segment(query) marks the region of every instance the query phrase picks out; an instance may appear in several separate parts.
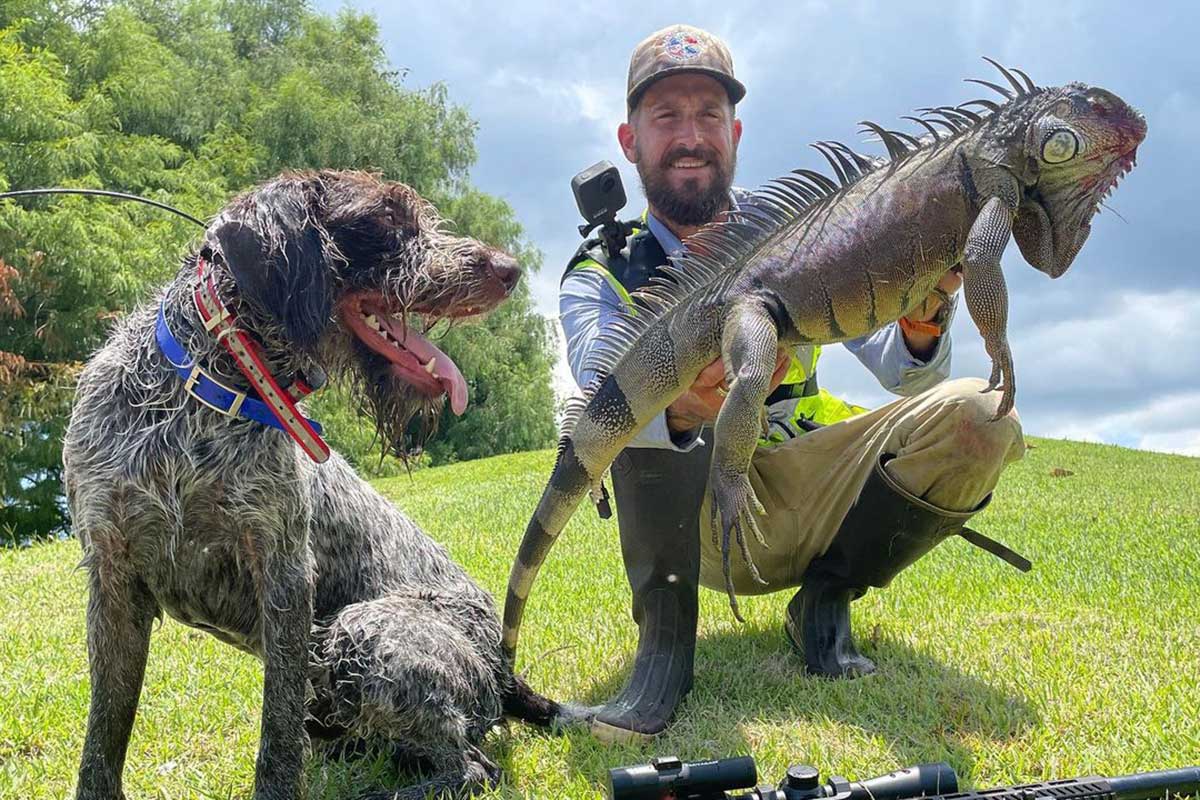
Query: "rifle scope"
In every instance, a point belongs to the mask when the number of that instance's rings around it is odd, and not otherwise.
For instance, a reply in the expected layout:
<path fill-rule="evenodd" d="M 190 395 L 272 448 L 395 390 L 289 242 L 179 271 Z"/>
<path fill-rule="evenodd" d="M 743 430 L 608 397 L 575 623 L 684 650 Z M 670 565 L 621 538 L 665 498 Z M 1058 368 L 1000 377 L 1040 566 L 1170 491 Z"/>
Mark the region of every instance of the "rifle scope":
<path fill-rule="evenodd" d="M 683 762 L 675 756 L 654 758 L 649 764 L 610 769 L 610 795 L 613 800 L 661 800 L 666 797 L 681 800 L 702 800 L 706 798 L 721 797 L 726 789 L 751 786 L 757 782 L 756 766 L 753 757 L 738 757 L 711 761 Z"/>

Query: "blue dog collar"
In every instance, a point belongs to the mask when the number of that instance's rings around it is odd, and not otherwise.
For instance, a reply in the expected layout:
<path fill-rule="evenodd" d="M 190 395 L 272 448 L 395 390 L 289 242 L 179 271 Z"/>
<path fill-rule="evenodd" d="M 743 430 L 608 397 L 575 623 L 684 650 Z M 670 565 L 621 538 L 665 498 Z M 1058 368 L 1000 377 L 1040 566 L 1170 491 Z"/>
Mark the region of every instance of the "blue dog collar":
<path fill-rule="evenodd" d="M 245 418 L 286 432 L 284 427 L 272 412 L 267 404 L 241 391 L 229 388 L 215 379 L 199 366 L 169 330 L 165 318 L 162 305 L 160 305 L 155 332 L 158 346 L 184 383 L 185 391 L 206 406 L 226 416 Z M 320 424 L 310 419 L 308 421 L 319 435 L 323 433 Z"/>

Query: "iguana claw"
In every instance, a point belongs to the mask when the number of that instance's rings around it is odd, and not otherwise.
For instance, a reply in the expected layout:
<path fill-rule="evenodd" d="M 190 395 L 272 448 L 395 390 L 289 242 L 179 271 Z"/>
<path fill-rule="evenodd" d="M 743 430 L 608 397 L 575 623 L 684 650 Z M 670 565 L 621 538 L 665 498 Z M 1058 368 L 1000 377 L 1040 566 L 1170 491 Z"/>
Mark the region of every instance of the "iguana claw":
<path fill-rule="evenodd" d="M 990 421 L 996 421 L 1007 415 L 1013 409 L 1015 402 L 1015 379 L 1011 351 L 1006 339 L 1002 337 L 999 342 L 985 342 L 986 349 L 993 362 L 993 366 L 987 387 L 982 391 L 986 393 L 999 389 L 1002 393 L 1002 398 L 996 412 Z"/>
<path fill-rule="evenodd" d="M 982 392 L 987 393 L 993 391 L 1001 387 L 1002 377 L 1002 371 L 998 362 L 994 362 L 987 386 Z"/>
<path fill-rule="evenodd" d="M 710 478 L 713 497 L 711 505 L 711 525 L 713 540 L 715 545 L 719 531 L 725 584 L 732 612 L 739 622 L 745 621 L 740 614 L 731 575 L 731 544 L 735 540 L 753 580 L 761 585 L 767 585 L 754 562 L 745 534 L 747 527 L 764 550 L 770 547 L 755 519 L 755 515 L 765 515 L 765 510 L 756 496 L 748 479 L 744 474 L 730 477 L 721 476 L 715 469 Z"/>

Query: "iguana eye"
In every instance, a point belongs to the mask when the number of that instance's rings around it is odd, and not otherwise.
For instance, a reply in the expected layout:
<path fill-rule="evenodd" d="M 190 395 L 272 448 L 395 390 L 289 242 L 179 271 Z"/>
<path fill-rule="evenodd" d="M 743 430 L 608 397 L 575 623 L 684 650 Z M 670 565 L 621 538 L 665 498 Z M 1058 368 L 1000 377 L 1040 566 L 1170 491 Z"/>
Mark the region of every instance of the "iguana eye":
<path fill-rule="evenodd" d="M 1046 163 L 1055 164 L 1062 163 L 1075 157 L 1079 148 L 1079 139 L 1072 131 L 1064 129 L 1058 129 L 1047 135 L 1043 142 L 1042 149 L 1042 158 Z"/>

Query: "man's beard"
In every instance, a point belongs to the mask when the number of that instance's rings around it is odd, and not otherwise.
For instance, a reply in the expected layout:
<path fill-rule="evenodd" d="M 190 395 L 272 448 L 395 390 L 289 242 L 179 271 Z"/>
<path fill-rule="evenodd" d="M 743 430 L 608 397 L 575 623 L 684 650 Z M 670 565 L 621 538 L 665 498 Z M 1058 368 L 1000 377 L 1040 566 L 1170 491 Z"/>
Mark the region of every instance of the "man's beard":
<path fill-rule="evenodd" d="M 715 151 L 705 145 L 694 149 L 679 147 L 670 150 L 659 164 L 650 164 L 638 153 L 637 168 L 643 191 L 650 205 L 667 220 L 681 226 L 698 226 L 713 221 L 717 215 L 728 207 L 734 171 L 736 167 L 736 155 L 732 156 L 726 170 Z M 666 173 L 675 160 L 688 157 L 707 160 L 713 169 L 713 177 L 708 187 L 701 191 L 699 178 L 688 178 L 681 189 L 672 188 Z"/>

